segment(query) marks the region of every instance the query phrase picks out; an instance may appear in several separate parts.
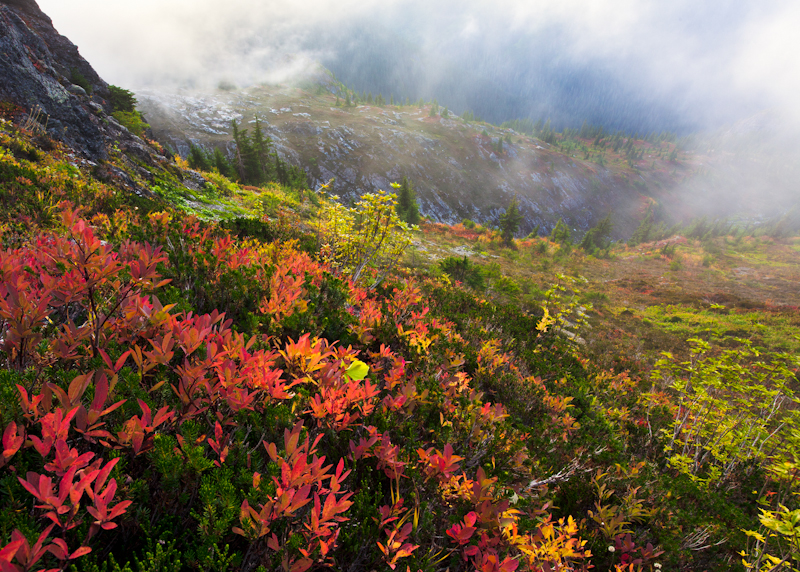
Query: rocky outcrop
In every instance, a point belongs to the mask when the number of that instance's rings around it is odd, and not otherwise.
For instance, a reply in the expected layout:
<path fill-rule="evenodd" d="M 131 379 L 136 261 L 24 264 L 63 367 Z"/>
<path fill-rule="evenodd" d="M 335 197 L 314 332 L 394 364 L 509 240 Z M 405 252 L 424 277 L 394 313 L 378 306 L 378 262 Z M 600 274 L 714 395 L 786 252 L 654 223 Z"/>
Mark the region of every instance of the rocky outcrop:
<path fill-rule="evenodd" d="M 22 111 L 18 119 L 39 130 L 46 130 L 49 135 L 64 142 L 87 159 L 96 161 L 106 159 L 108 144 L 119 140 L 125 146 L 141 147 L 143 142 L 109 119 L 108 86 L 81 55 L 75 45 L 56 31 L 50 18 L 44 14 L 34 0 L 0 0 L 0 102 L 12 103 Z M 152 149 L 147 149 L 147 154 L 152 156 Z"/>

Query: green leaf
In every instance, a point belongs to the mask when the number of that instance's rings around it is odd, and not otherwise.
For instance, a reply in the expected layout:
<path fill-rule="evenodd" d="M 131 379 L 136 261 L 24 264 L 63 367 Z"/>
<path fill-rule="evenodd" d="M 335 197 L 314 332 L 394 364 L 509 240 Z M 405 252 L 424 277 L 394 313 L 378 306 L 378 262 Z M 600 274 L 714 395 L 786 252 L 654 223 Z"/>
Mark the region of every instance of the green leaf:
<path fill-rule="evenodd" d="M 368 365 L 363 362 L 359 360 L 355 360 L 348 368 L 345 373 L 350 379 L 355 381 L 359 381 L 365 378 L 369 371 Z"/>

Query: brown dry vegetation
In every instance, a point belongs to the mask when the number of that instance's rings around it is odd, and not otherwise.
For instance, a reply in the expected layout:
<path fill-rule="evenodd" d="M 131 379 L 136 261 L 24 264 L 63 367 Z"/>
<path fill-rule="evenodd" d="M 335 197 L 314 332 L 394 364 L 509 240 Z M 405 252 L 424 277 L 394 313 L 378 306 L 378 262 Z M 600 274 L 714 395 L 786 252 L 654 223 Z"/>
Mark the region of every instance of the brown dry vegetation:
<path fill-rule="evenodd" d="M 797 332 L 800 323 L 800 238 L 777 240 L 767 237 L 721 237 L 705 243 L 678 237 L 631 247 L 620 243 L 612 248 L 610 258 L 595 258 L 574 247 L 567 256 L 558 245 L 544 238 L 517 241 L 518 250 L 502 249 L 491 231 L 427 224 L 417 245 L 418 251 L 409 256 L 409 264 L 425 266 L 425 258 L 431 261 L 429 268 L 436 270 L 435 261 L 450 256 L 467 256 L 470 261 L 481 266 L 497 265 L 502 275 L 509 277 L 521 287 L 512 297 L 523 303 L 539 299 L 559 272 L 584 278 L 582 301 L 594 305 L 589 314 L 592 329 L 584 333 L 588 346 L 606 366 L 646 368 L 663 351 L 682 353 L 689 338 L 699 337 L 721 345 L 731 344 L 734 338 L 748 339 L 771 350 L 797 352 L 800 348 Z M 662 254 L 664 246 L 675 244 L 675 252 L 670 255 Z"/>

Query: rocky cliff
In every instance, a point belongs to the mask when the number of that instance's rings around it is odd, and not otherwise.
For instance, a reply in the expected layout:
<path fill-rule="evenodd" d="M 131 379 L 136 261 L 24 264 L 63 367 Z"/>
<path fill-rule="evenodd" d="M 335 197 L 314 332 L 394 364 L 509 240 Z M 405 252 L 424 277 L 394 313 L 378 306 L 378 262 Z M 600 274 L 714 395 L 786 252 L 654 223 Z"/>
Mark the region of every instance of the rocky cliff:
<path fill-rule="evenodd" d="M 34 0 L 0 0 L 0 103 L 3 114 L 67 144 L 86 160 L 101 161 L 107 159 L 109 146 L 118 141 L 121 148 L 147 162 L 154 161 L 155 151 L 143 141 L 129 133 L 110 116 L 109 91 L 107 83 L 101 79 L 71 41 L 57 32 L 50 18 L 44 14 Z"/>

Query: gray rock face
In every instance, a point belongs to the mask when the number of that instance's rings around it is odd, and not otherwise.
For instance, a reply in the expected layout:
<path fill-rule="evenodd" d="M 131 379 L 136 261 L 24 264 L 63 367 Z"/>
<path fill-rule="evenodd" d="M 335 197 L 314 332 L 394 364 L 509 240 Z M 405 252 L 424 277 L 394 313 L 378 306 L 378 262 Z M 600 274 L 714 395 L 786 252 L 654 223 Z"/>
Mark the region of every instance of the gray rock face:
<path fill-rule="evenodd" d="M 66 143 L 90 159 L 106 158 L 106 144 L 109 134 L 102 119 L 89 104 L 93 103 L 107 112 L 111 111 L 107 102 L 108 86 L 97 74 L 88 62 L 81 57 L 76 46 L 56 31 L 51 21 L 39 8 L 34 0 L 0 0 L 0 100 L 11 102 L 21 107 L 29 114 L 39 114 L 42 126 L 46 127 L 50 135 Z M 91 97 L 83 87 L 74 85 L 74 78 L 82 76 L 91 90 Z"/>
<path fill-rule="evenodd" d="M 39 8 L 34 0 L 0 0 L 0 102 L 10 102 L 23 109 L 23 115 L 13 118 L 31 128 L 61 141 L 71 148 L 69 154 L 75 161 L 91 165 L 97 169 L 96 175 L 103 181 L 122 185 L 135 194 L 152 196 L 151 192 L 138 184 L 129 173 L 135 173 L 145 180 L 151 180 L 153 175 L 136 163 L 157 167 L 166 160 L 156 149 L 130 132 L 109 115 L 112 110 L 108 100 L 110 94 L 108 86 L 79 53 L 77 47 L 54 29 L 52 22 Z M 126 171 L 107 162 L 108 151 L 115 144 L 121 151 Z"/>
<path fill-rule="evenodd" d="M 13 6 L 29 13 L 34 14 L 43 15 L 37 3 L 33 0 L 4 0 L 4 3 Z"/>

